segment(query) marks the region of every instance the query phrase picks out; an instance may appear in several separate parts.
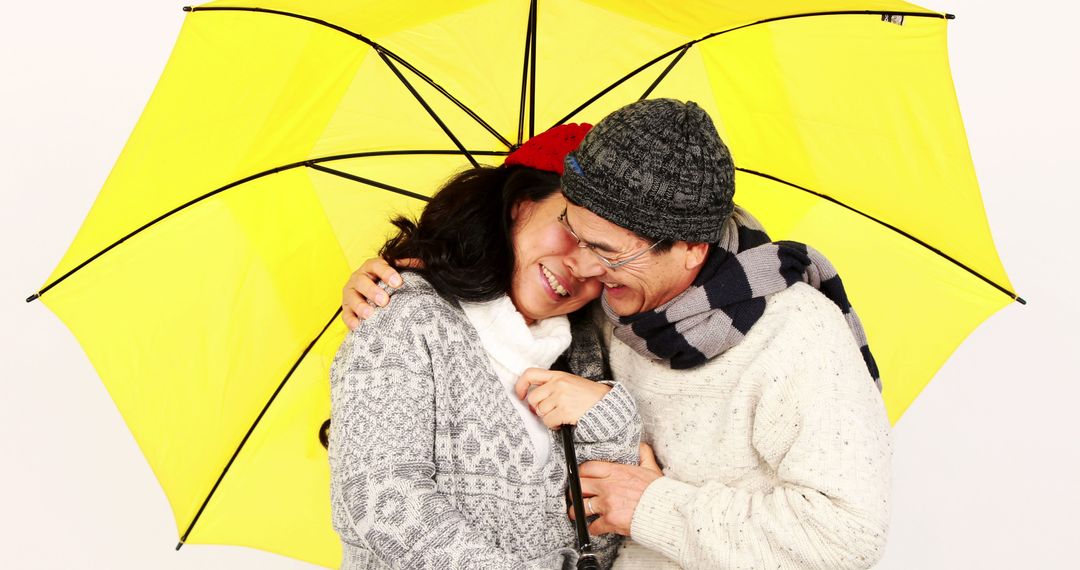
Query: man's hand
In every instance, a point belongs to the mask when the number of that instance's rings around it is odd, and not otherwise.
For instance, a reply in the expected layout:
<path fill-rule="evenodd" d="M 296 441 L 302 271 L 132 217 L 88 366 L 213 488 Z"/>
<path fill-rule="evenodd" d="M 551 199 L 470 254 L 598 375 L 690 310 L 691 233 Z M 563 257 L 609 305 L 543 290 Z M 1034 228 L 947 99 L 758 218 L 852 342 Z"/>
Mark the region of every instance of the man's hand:
<path fill-rule="evenodd" d="M 376 284 L 380 280 L 395 288 L 403 283 L 400 274 L 382 258 L 372 258 L 365 261 L 360 268 L 353 273 L 343 289 L 343 294 L 341 318 L 350 330 L 357 328 L 362 320 L 369 319 L 375 309 L 371 304 L 381 307 L 389 303 L 389 297 L 384 290 Z M 407 258 L 396 263 L 400 267 L 419 267 L 419 261 Z"/>
<path fill-rule="evenodd" d="M 519 378 L 515 386 L 515 392 L 520 399 L 527 400 L 533 412 L 539 416 L 547 427 L 553 429 L 561 425 L 574 424 L 593 406 L 603 398 L 611 389 L 608 385 L 596 382 L 567 373 L 536 368 L 528 368 Z M 530 392 L 530 386 L 536 386 Z"/>
<path fill-rule="evenodd" d="M 589 534 L 598 535 L 614 532 L 624 536 L 629 536 L 634 512 L 646 488 L 654 481 L 663 476 L 657 464 L 651 448 L 647 444 L 641 443 L 641 464 L 637 466 L 598 461 L 586 462 L 580 466 L 579 471 L 587 515 L 601 515 L 589 525 Z M 574 519 L 573 507 L 569 510 L 570 518 Z"/>

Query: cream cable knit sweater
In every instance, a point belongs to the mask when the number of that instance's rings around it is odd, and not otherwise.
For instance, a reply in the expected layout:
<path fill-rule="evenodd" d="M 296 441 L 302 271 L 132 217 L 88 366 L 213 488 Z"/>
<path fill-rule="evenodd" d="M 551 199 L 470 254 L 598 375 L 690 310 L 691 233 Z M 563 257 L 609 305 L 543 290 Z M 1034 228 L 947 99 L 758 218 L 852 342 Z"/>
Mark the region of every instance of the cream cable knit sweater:
<path fill-rule="evenodd" d="M 881 399 L 841 313 L 833 303 L 811 287 L 801 283 L 768 298 L 766 312 L 740 344 L 704 365 L 693 370 L 673 370 L 664 364 L 648 360 L 611 336 L 610 324 L 604 323 L 614 377 L 634 395 L 644 422 L 643 440 L 653 445 L 665 475 L 647 488 L 633 516 L 632 537 L 621 549 L 614 568 L 622 570 L 676 568 L 720 570 L 770 568 L 860 569 L 872 566 L 882 555 L 887 531 L 890 464 L 890 426 Z"/>

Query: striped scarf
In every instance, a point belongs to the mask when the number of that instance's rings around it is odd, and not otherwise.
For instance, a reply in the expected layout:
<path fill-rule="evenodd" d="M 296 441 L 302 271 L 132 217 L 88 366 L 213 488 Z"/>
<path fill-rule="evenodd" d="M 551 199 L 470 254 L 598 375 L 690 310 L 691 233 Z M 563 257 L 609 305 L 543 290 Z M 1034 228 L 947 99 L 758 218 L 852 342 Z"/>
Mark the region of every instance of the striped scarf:
<path fill-rule="evenodd" d="M 614 335 L 639 353 L 654 360 L 665 360 L 674 369 L 687 369 L 699 365 L 737 345 L 764 313 L 767 296 L 784 290 L 798 282 L 805 282 L 816 288 L 840 308 L 860 349 L 869 372 L 880 391 L 881 385 L 878 368 L 869 349 L 864 329 L 849 302 L 841 280 L 832 264 L 820 253 L 804 244 L 788 241 L 772 242 L 759 222 L 745 210 L 738 207 L 724 226 L 722 239 L 713 250 L 695 281 L 680 295 L 656 309 L 628 317 L 621 317 L 614 313 L 604 299 L 604 311 L 615 325 Z"/>

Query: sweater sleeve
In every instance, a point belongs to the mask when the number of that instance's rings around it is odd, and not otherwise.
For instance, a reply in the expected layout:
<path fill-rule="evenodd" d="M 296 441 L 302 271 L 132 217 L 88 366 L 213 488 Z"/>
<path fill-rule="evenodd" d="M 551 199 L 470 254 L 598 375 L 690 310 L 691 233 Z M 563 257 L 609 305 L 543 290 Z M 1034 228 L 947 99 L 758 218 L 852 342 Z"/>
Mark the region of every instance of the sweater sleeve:
<path fill-rule="evenodd" d="M 579 461 L 601 460 L 636 465 L 639 461 L 639 444 L 641 436 L 642 424 L 634 399 L 622 384 L 605 381 L 603 383 L 611 386 L 611 390 L 579 419 L 575 427 L 575 439 Z"/>
<path fill-rule="evenodd" d="M 331 428 L 330 451 L 332 509 L 335 528 L 344 542 L 373 552 L 383 563 L 393 568 L 502 569 L 573 569 L 577 554 L 571 549 L 560 549 L 532 561 L 501 550 L 473 526 L 436 487 L 434 454 L 435 436 L 435 395 L 432 357 L 424 331 L 447 325 L 439 322 L 441 312 L 424 306 L 415 296 L 397 294 L 393 304 L 376 312 L 366 325 L 346 336 L 331 371 Z"/>
<path fill-rule="evenodd" d="M 888 420 L 879 394 L 862 364 L 837 312 L 837 327 L 806 338 L 777 340 L 775 344 L 799 347 L 777 355 L 754 412 L 752 447 L 776 474 L 772 489 L 746 489 L 711 481 L 696 485 L 666 477 L 654 481 L 645 491 L 635 511 L 630 532 L 633 540 L 674 560 L 687 569 L 728 569 L 752 567 L 790 567 L 824 569 L 863 569 L 871 567 L 883 553 L 888 524 L 888 498 L 891 452 Z M 839 338 L 839 346 L 828 345 Z"/>
<path fill-rule="evenodd" d="M 589 310 L 583 310 L 570 316 L 573 343 L 567 353 L 567 359 L 572 372 L 582 377 L 608 385 L 612 389 L 579 419 L 575 427 L 578 459 L 582 462 L 596 460 L 635 464 L 639 462 L 639 445 L 642 429 L 642 421 L 634 398 L 622 384 L 604 379 L 612 376 L 607 363 L 600 329 L 594 321 Z"/>

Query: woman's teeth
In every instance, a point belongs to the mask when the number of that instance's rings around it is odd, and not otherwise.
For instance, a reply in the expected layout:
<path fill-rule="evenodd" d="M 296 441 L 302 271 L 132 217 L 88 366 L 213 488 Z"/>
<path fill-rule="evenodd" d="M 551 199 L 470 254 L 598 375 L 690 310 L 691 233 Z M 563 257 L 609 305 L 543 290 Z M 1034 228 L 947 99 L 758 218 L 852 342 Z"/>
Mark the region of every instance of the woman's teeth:
<path fill-rule="evenodd" d="M 542 271 L 552 289 L 560 296 L 564 297 L 569 296 L 569 292 L 561 285 L 553 274 L 545 267 L 541 265 Z"/>
<path fill-rule="evenodd" d="M 605 288 L 612 289 L 622 287 L 622 285 L 618 284 L 608 283 L 604 283 Z"/>

